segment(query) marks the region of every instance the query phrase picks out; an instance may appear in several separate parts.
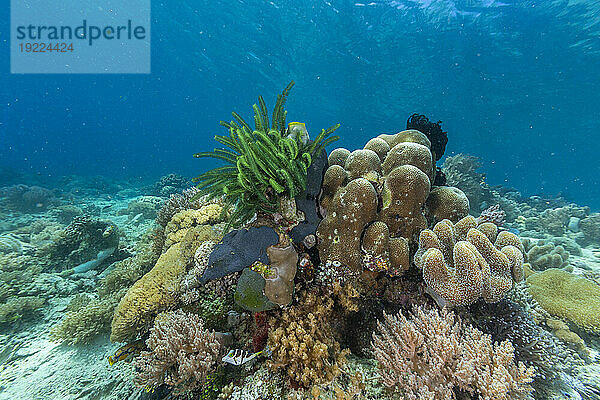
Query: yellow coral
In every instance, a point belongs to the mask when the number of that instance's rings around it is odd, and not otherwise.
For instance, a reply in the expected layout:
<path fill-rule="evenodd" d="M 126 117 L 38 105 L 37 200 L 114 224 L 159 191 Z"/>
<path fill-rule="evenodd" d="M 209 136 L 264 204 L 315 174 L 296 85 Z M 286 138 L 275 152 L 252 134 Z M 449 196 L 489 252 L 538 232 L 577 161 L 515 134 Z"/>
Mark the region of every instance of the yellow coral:
<path fill-rule="evenodd" d="M 177 305 L 181 279 L 186 275 L 188 265 L 192 263 L 195 251 L 203 240 L 210 240 L 202 226 L 189 229 L 183 241 L 176 243 L 170 247 L 160 257 L 153 268 L 135 283 L 121 300 L 114 314 L 111 327 L 111 340 L 116 342 L 123 341 L 134 336 L 143 329 L 149 327 L 155 315 Z"/>
<path fill-rule="evenodd" d="M 165 249 L 181 241 L 185 235 L 185 231 L 181 233 L 181 231 L 195 226 L 208 224 L 218 222 L 223 209 L 222 205 L 211 203 L 203 206 L 199 209 L 189 209 L 178 212 L 174 215 L 166 226 L 165 231 L 166 240 L 165 241 Z"/>
<path fill-rule="evenodd" d="M 529 292 L 541 307 L 553 315 L 570 321 L 586 331 L 598 334 L 600 330 L 600 319 L 597 314 L 600 307 L 600 286 L 589 280 L 571 274 L 561 269 L 552 268 L 547 270 L 535 273 L 527 278 Z"/>
<path fill-rule="evenodd" d="M 186 234 L 188 229 L 194 226 L 209 224 L 218 222 L 223 209 L 222 205 L 211 203 L 203 206 L 197 210 L 184 210 L 179 212 L 172 217 L 165 229 L 165 249 L 167 249 L 174 244 L 182 241 Z"/>
<path fill-rule="evenodd" d="M 270 367 L 274 369 L 284 368 L 289 378 L 299 385 L 309 388 L 313 385 L 331 382 L 340 372 L 340 365 L 344 363 L 347 350 L 341 351 L 339 344 L 334 338 L 328 319 L 332 314 L 333 300 L 319 293 L 309 293 L 296 305 L 284 312 L 280 318 L 270 323 L 273 328 L 269 331 L 268 344 L 272 352 Z"/>

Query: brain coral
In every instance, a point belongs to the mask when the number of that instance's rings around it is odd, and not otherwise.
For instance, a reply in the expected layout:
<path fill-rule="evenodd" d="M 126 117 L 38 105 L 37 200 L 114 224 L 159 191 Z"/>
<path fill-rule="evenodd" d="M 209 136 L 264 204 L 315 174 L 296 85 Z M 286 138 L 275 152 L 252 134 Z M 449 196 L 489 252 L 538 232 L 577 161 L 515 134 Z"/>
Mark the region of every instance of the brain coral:
<path fill-rule="evenodd" d="M 433 230 L 425 230 L 420 233 L 419 248 L 415 256 L 415 264 L 423 270 L 423 277 L 430 290 L 438 302 L 454 305 L 470 305 L 481 297 L 487 302 L 497 302 L 513 287 L 513 282 L 519 282 L 523 277 L 523 258 L 518 237 L 510 232 L 503 231 L 498 234 L 496 226 L 491 223 L 478 224 L 472 216 L 467 216 L 455 224 L 448 220 L 444 220 L 436 224 Z"/>
<path fill-rule="evenodd" d="M 419 233 L 427 227 L 427 218 L 423 211 L 425 204 L 429 204 L 428 213 L 457 221 L 468 214 L 469 202 L 460 190 L 453 188 L 435 188 L 430 192 L 435 173 L 435 165 L 430 149 L 431 144 L 425 135 L 415 130 L 406 130 L 393 135 L 382 134 L 368 141 L 364 148 L 350 152 L 344 149 L 335 149 L 329 156 L 330 167 L 325 172 L 320 203 L 324 217 L 317 230 L 317 236 L 320 241 L 320 256 L 325 263 L 348 266 L 352 271 L 360 271 L 365 268 L 375 271 L 384 271 L 393 276 L 409 268 L 411 251 L 416 250 Z M 434 200 L 429 200 L 432 194 L 436 196 Z"/>
<path fill-rule="evenodd" d="M 600 308 L 600 286 L 589 280 L 569 273 L 561 269 L 552 268 L 533 274 L 527 278 L 528 289 L 533 298 L 539 303 L 541 307 L 553 315 L 570 321 L 586 331 L 598 334 L 600 330 L 600 320 L 597 313 Z"/>

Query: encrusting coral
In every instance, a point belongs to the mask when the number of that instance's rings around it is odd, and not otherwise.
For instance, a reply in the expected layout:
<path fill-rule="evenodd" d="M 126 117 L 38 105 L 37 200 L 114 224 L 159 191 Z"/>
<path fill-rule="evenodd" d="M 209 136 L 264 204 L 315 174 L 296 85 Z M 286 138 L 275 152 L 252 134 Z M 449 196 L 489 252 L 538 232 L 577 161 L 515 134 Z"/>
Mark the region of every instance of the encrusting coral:
<path fill-rule="evenodd" d="M 214 332 L 209 332 L 200 317 L 194 314 L 190 314 L 178 310 L 161 313 L 157 316 L 146 343 L 149 351 L 143 351 L 134 361 L 136 372 L 134 379 L 136 385 L 143 388 L 153 389 L 163 384 L 171 386 L 178 392 L 195 389 L 204 385 L 208 382 L 209 377 L 220 361 L 221 345 Z"/>
<path fill-rule="evenodd" d="M 206 233 L 200 226 L 188 230 L 184 239 L 168 248 L 158 259 L 155 266 L 132 286 L 119 304 L 115 312 L 111 326 L 111 340 L 119 342 L 133 337 L 141 330 L 148 327 L 155 315 L 176 306 L 180 300 L 181 282 L 188 270 L 188 265 L 192 262 L 196 250 L 202 241 L 210 239 L 206 237 Z"/>
<path fill-rule="evenodd" d="M 436 301 L 453 305 L 467 305 L 473 303 L 482 297 L 486 302 L 495 302 L 503 298 L 512 287 L 514 282 L 523 280 L 523 256 L 520 249 L 521 244 L 517 236 L 507 231 L 498 232 L 496 225 L 489 223 L 478 224 L 473 216 L 468 216 L 453 224 L 448 219 L 437 223 L 432 230 L 422 230 L 419 241 L 419 249 L 415 256 L 415 264 L 423 270 L 423 277 Z"/>
<path fill-rule="evenodd" d="M 408 130 L 392 135 L 383 134 L 368 141 L 364 148 L 350 153 L 344 149 L 333 150 L 329 157 L 330 166 L 324 176 L 321 206 L 326 215 L 317 230 L 321 259 L 328 265 L 349 267 L 353 271 L 360 271 L 364 268 L 375 271 L 384 271 L 394 277 L 410 267 L 411 248 L 415 250 L 419 232 L 427 227 L 427 218 L 451 218 L 456 221 L 468 214 L 469 203 L 463 193 L 456 188 L 436 187 L 430 192 L 435 172 L 435 167 L 428 138 L 420 131 Z M 423 206 L 428 202 L 429 206 L 423 211 Z"/>
<path fill-rule="evenodd" d="M 564 319 L 573 323 L 580 328 L 592 333 L 600 333 L 600 320 L 597 313 L 600 308 L 600 286 L 589 280 L 569 273 L 561 269 L 551 268 L 544 271 L 538 272 L 528 277 L 527 282 L 529 286 L 528 291 L 541 307 L 553 315 Z"/>
<path fill-rule="evenodd" d="M 441 312 L 416 308 L 409 318 L 400 313 L 396 316 L 384 314 L 384 319 L 378 322 L 377 332 L 373 334 L 373 349 L 379 364 L 379 373 L 383 384 L 391 390 L 396 391 L 406 400 L 430 399 L 456 399 L 459 392 L 467 392 L 483 400 L 501 400 L 524 399 L 532 390 L 529 384 L 533 381 L 534 369 L 514 361 L 514 349 L 509 340 L 493 344 L 491 337 L 470 326 L 466 326 L 451 312 L 444 308 Z"/>

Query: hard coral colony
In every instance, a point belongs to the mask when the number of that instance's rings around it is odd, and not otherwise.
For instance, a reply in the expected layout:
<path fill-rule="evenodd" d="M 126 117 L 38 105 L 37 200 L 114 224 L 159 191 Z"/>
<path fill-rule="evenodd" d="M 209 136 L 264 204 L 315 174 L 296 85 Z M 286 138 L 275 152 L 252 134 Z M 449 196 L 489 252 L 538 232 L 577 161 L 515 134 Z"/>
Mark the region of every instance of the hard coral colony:
<path fill-rule="evenodd" d="M 85 299 L 53 333 L 56 338 L 73 342 L 90 341 L 96 331 L 107 329 L 109 319 L 104 314 L 93 328 L 77 334 L 76 321 L 87 321 L 101 307 L 111 310 L 111 341 L 127 343 L 111 359 L 111 365 L 133 357 L 135 384 L 157 399 L 168 394 L 190 398 L 485 399 L 530 399 L 537 371 L 545 370 L 532 340 L 501 334 L 482 319 L 487 306 L 523 295 L 523 305 L 533 302 L 522 289 L 527 257 L 539 271 L 527 278 L 532 297 L 551 314 L 567 320 L 589 332 L 598 332 L 598 324 L 580 314 L 588 309 L 573 293 L 576 288 L 597 297 L 597 286 L 570 278 L 568 272 L 543 267 L 538 253 L 547 248 L 527 251 L 518 236 L 502 227 L 508 217 L 498 206 L 491 207 L 478 218 L 470 215 L 470 201 L 461 189 L 444 185 L 445 177 L 436 163 L 442 158 L 449 138 L 440 125 L 417 113 L 408 118 L 406 130 L 369 139 L 361 150 L 334 149 L 327 155 L 325 148 L 339 138 L 331 135 L 340 125 L 325 129 L 311 141 L 305 124 L 287 121 L 286 101 L 293 82 L 278 96 L 271 117 L 262 96 L 253 107 L 254 128 L 235 112 L 231 122 L 220 122 L 229 132 L 214 137 L 223 147 L 194 155 L 199 158 L 209 157 L 226 163 L 197 177 L 198 187 L 171 196 L 156 214 L 156 227 L 144 250 L 118 264 L 105 278 L 97 299 Z M 563 247 L 550 249 L 563 263 L 569 256 Z M 524 312 L 520 305 L 509 303 L 517 316 Z M 543 295 L 547 290 L 562 296 L 560 300 Z M 513 319 L 531 325 L 532 319 Z"/>

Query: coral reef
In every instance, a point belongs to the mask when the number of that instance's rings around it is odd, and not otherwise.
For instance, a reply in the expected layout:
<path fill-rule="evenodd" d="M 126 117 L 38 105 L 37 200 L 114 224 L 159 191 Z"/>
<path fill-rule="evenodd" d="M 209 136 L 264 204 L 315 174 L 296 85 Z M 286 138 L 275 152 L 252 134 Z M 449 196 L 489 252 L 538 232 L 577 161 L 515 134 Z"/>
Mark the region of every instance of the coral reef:
<path fill-rule="evenodd" d="M 547 234 L 553 236 L 562 236 L 566 231 L 571 217 L 575 217 L 584 220 L 589 213 L 589 208 L 585 207 L 579 207 L 573 204 L 571 204 L 558 208 L 552 208 L 544 210 L 541 214 L 525 218 L 525 228 L 531 230 Z"/>
<path fill-rule="evenodd" d="M 155 219 L 164 202 L 163 198 L 152 196 L 142 196 L 129 202 L 126 209 L 119 210 L 118 215 L 128 215 L 129 219 L 131 220 L 135 218 L 150 219 Z M 141 214 L 141 216 L 137 216 Z"/>
<path fill-rule="evenodd" d="M 180 193 L 184 190 L 189 189 L 192 184 L 190 179 L 181 175 L 175 174 L 169 174 L 162 177 L 150 187 L 148 189 L 150 193 L 155 196 L 168 197 Z"/>
<path fill-rule="evenodd" d="M 540 240 L 536 242 L 528 239 L 524 239 L 522 240 L 525 251 L 524 256 L 524 261 L 529 263 L 533 270 L 538 271 L 542 271 L 551 268 L 565 268 L 569 266 L 569 252 L 566 251 L 562 245 L 556 245 L 550 241 Z"/>
<path fill-rule="evenodd" d="M 204 232 L 197 227 L 189 230 L 182 241 L 174 244 L 161 254 L 154 267 L 133 285 L 122 299 L 115 311 L 111 326 L 111 340 L 119 342 L 133 337 L 141 330 L 148 327 L 156 314 L 176 306 L 180 300 L 180 288 L 181 282 L 188 270 L 188 265 L 193 258 L 196 250 L 202 241 L 206 239 Z"/>
<path fill-rule="evenodd" d="M 164 243 L 164 248 L 167 249 L 176 243 L 180 242 L 191 228 L 195 227 L 197 231 L 204 230 L 205 240 L 217 237 L 209 225 L 218 222 L 223 208 L 217 204 L 206 204 L 199 209 L 183 210 L 174 215 L 167 225 L 164 231 L 165 242 Z"/>
<path fill-rule="evenodd" d="M 582 219 L 579 224 L 579 228 L 583 234 L 584 244 L 595 244 L 596 246 L 600 246 L 600 213 L 594 213 Z"/>
<path fill-rule="evenodd" d="M 52 242 L 39 248 L 38 255 L 44 258 L 49 269 L 60 271 L 74 269 L 80 266 L 85 269 L 84 264 L 94 260 L 107 261 L 108 257 L 119 247 L 119 231 L 116 225 L 111 222 L 97 219 L 87 215 L 83 215 L 74 218 L 72 222 L 63 230 L 59 234 Z M 104 259 L 99 260 L 103 255 Z"/>
<path fill-rule="evenodd" d="M 396 391 L 405 399 L 455 399 L 458 392 L 467 392 L 483 400 L 520 399 L 525 398 L 533 390 L 530 386 L 534 375 L 534 369 L 515 362 L 514 348 L 509 340 L 493 344 L 491 337 L 470 326 L 464 326 L 454 314 L 445 309 L 440 312 L 436 310 L 425 310 L 417 308 L 409 318 L 400 313 L 395 316 L 385 314 L 383 320 L 379 322 L 377 331 L 373 336 L 373 347 L 378 363 L 382 384 Z"/>
<path fill-rule="evenodd" d="M 167 201 L 165 201 L 160 209 L 157 213 L 156 219 L 156 223 L 164 229 L 174 215 L 182 211 L 190 209 L 200 209 L 206 202 L 206 197 L 198 197 L 200 191 L 194 187 L 185 190 L 181 193 L 177 194 L 172 194 Z"/>
<path fill-rule="evenodd" d="M 332 329 L 328 322 L 333 310 L 333 300 L 324 296 L 320 293 L 311 292 L 305 294 L 297 304 L 282 312 L 281 316 L 272 320 L 270 324 L 273 328 L 269 331 L 268 345 L 272 353 L 269 363 L 271 368 L 277 370 L 283 368 L 286 374 L 295 384 L 308 388 L 316 384 L 331 382 L 340 372 L 340 366 L 344 364 L 347 350 L 341 350 L 338 342 L 334 339 Z"/>
<path fill-rule="evenodd" d="M 209 157 L 223 161 L 228 165 L 208 171 L 193 180 L 198 183 L 198 188 L 210 196 L 225 196 L 225 202 L 236 210 L 232 213 L 232 222 L 239 224 L 247 221 L 259 211 L 270 213 L 280 212 L 280 197 L 294 198 L 306 189 L 307 171 L 312 162 L 324 149 L 328 145 L 339 138 L 331 135 L 339 126 L 338 124 L 324 130 L 311 143 L 307 139 L 308 134 L 303 124 L 293 123 L 286 125 L 286 112 L 283 108 L 294 82 L 292 81 L 277 98 L 270 125 L 268 114 L 264 100 L 259 96 L 259 105 L 254 105 L 254 130 L 236 112 L 232 113 L 234 121 L 221 123 L 229 132 L 228 136 L 215 135 L 215 140 L 228 148 L 218 148 L 211 152 L 196 153 L 194 157 L 201 158 Z"/>
<path fill-rule="evenodd" d="M 174 387 L 177 392 L 194 389 L 204 386 L 209 381 L 209 376 L 216 368 L 220 361 L 221 345 L 214 332 L 210 332 L 205 328 L 202 320 L 196 315 L 177 310 L 162 313 L 157 316 L 146 343 L 149 350 L 141 353 L 134 361 L 136 372 L 134 380 L 137 386 L 152 389 L 164 384 Z"/>
<path fill-rule="evenodd" d="M 469 200 L 472 209 L 477 212 L 484 209 L 484 204 L 488 204 L 492 203 L 494 197 L 490 188 L 485 181 L 485 174 L 476 171 L 483 165 L 478 157 L 462 154 L 458 154 L 446 158 L 443 164 L 442 169 L 446 177 L 447 184 L 458 188 L 463 191 Z"/>
<path fill-rule="evenodd" d="M 8 208 L 12 210 L 27 213 L 36 213 L 45 211 L 51 206 L 57 203 L 57 200 L 51 190 L 37 186 L 29 186 L 22 184 L 0 188 L 0 197 L 5 198 Z"/>
<path fill-rule="evenodd" d="M 474 217 L 468 216 L 453 224 L 448 220 L 441 221 L 431 230 L 422 230 L 419 241 L 419 248 L 415 256 L 415 264 L 423 270 L 423 277 L 437 302 L 453 305 L 466 305 L 474 303 L 481 297 L 487 302 L 497 302 L 513 287 L 513 282 L 519 282 L 523 277 L 521 244 L 517 236 L 509 232 L 503 231 L 499 233 L 496 225 L 489 223 L 478 224 Z"/>
<path fill-rule="evenodd" d="M 490 222 L 500 227 L 505 223 L 506 213 L 501 209 L 499 204 L 495 205 L 491 206 L 481 212 L 480 216 L 477 219 L 478 223 Z"/>
<path fill-rule="evenodd" d="M 553 315 L 571 322 L 580 328 L 592 333 L 600 334 L 600 322 L 597 316 L 597 311 L 600 307 L 600 286 L 589 280 L 574 275 L 560 269 L 552 268 L 530 275 L 526 281 L 529 285 L 528 291 L 541 307 Z"/>
<path fill-rule="evenodd" d="M 555 381 L 563 372 L 568 373 L 572 372 L 575 368 L 583 363 L 576 353 L 563 345 L 552 335 L 535 322 L 529 313 L 517 304 L 505 299 L 496 303 L 477 302 L 468 308 L 468 313 L 463 313 L 464 319 L 486 334 L 489 334 L 494 342 L 510 341 L 514 348 L 515 360 L 535 369 L 535 376 L 532 385 L 536 391 L 544 396 L 551 391 Z"/>
<path fill-rule="evenodd" d="M 431 150 L 434 160 L 437 161 L 441 159 L 444 154 L 446 145 L 448 141 L 447 132 L 442 131 L 441 125 L 442 121 L 432 122 L 425 116 L 421 115 L 415 113 L 408 118 L 406 130 L 417 130 L 425 134 L 431 143 Z"/>
<path fill-rule="evenodd" d="M 370 140 L 363 149 L 350 153 L 341 149 L 333 150 L 329 158 L 330 166 L 324 175 L 321 205 L 326 212 L 326 216 L 317 229 L 317 236 L 320 242 L 320 257 L 326 264 L 347 266 L 354 271 L 360 271 L 364 268 L 376 271 L 384 271 L 393 276 L 398 275 L 409 268 L 411 248 L 415 248 L 419 232 L 427 227 L 426 214 L 430 219 L 451 217 L 456 220 L 468 214 L 468 201 L 462 192 L 454 188 L 436 187 L 430 192 L 434 171 L 434 166 L 429 141 L 425 135 L 414 129 L 391 135 L 381 135 Z M 428 203 L 424 214 L 422 209 Z"/>
<path fill-rule="evenodd" d="M 115 263 L 109 268 L 110 272 L 99 281 L 97 292 L 93 297 L 83 296 L 77 296 L 72 299 L 67 309 L 67 313 L 60 323 L 52 328 L 51 335 L 54 340 L 63 341 L 69 344 L 84 344 L 89 343 L 99 335 L 110 331 L 115 309 L 130 287 L 154 265 L 158 256 L 153 252 L 150 244 L 151 236 L 147 233 L 138 244 L 141 250 L 134 256 Z"/>
<path fill-rule="evenodd" d="M 267 247 L 277 244 L 279 239 L 277 233 L 269 227 L 264 226 L 262 227 L 254 227 L 247 229 L 234 230 L 223 237 L 211 253 L 208 262 L 208 266 L 202 276 L 201 281 L 205 282 L 209 280 L 217 279 L 229 274 L 240 271 L 258 261 L 265 264 L 269 262 L 266 251 Z"/>

